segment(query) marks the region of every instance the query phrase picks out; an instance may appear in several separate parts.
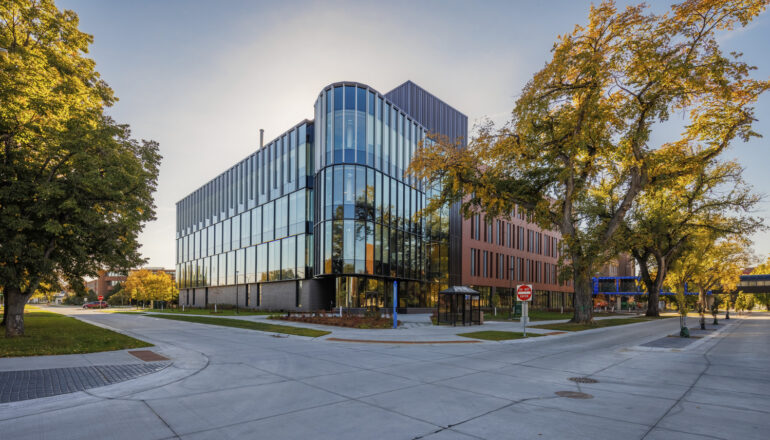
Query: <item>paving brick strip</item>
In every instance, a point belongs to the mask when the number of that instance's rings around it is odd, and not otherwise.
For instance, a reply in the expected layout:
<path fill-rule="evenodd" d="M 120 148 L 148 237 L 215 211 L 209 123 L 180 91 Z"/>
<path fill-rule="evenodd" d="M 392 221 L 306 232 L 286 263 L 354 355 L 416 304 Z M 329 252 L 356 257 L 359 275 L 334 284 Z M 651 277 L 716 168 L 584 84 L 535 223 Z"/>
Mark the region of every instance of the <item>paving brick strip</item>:
<path fill-rule="evenodd" d="M 134 378 L 159 371 L 171 364 L 171 362 L 150 362 L 148 363 L 61 368 L 13 371 L 0 372 L 0 403 L 5 403 L 47 397 L 75 392 L 125 381 Z"/>

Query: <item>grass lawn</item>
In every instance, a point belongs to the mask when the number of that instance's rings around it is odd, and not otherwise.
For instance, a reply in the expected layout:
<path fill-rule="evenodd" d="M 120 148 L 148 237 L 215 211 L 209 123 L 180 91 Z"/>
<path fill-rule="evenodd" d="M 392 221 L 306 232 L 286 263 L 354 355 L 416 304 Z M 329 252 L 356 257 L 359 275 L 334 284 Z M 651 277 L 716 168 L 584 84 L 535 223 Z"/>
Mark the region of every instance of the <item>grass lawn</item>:
<path fill-rule="evenodd" d="M 316 337 L 322 336 L 332 333 L 327 331 L 267 323 L 223 318 L 217 318 L 202 316 L 191 316 L 168 314 L 170 315 L 158 315 L 145 315 L 150 317 L 206 324 L 239 328 L 253 330 L 268 332 L 303 336 Z"/>
<path fill-rule="evenodd" d="M 218 316 L 261 315 L 269 315 L 277 313 L 275 312 L 257 311 L 245 309 L 240 309 L 238 314 L 234 309 L 218 309 L 216 313 L 211 309 L 187 308 L 183 311 L 180 309 L 141 309 L 140 312 L 146 312 L 163 313 L 183 315 L 211 315 Z"/>
<path fill-rule="evenodd" d="M 29 312 L 24 315 L 25 325 L 25 336 L 17 338 L 6 338 L 0 335 L 0 357 L 31 356 L 88 353 L 152 346 L 152 344 L 115 332 L 83 322 L 71 317 L 49 312 Z"/>
<path fill-rule="evenodd" d="M 530 327 L 555 330 L 560 331 L 578 331 L 599 328 L 644 322 L 667 318 L 665 317 L 656 318 L 644 317 L 634 317 L 630 318 L 621 318 L 596 320 L 591 324 L 563 323 L 549 324 Z"/>
<path fill-rule="evenodd" d="M 495 341 L 519 339 L 525 338 L 522 332 L 496 331 L 478 331 L 476 332 L 462 333 L 457 335 L 470 338 L 488 340 Z M 530 333 L 526 337 L 534 337 L 541 336 L 543 335 Z"/>
<path fill-rule="evenodd" d="M 572 311 L 563 313 L 547 311 L 529 310 L 529 314 L 530 322 L 535 321 L 561 320 L 566 319 L 571 319 L 573 315 Z M 504 321 L 510 319 L 510 309 L 498 309 L 496 317 L 491 313 L 485 313 L 484 318 L 485 321 Z M 621 314 L 606 312 L 595 312 L 593 316 L 616 316 Z M 513 321 L 517 321 L 520 319 L 516 316 Z"/>

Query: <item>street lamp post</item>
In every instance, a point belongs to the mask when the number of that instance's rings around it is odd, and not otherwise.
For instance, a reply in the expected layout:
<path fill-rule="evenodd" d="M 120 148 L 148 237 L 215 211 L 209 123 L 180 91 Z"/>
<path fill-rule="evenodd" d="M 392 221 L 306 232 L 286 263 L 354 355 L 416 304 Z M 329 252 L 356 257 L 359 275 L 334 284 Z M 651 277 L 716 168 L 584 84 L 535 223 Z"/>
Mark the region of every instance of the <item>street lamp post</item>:
<path fill-rule="evenodd" d="M 235 272 L 235 276 L 236 298 L 236 304 L 235 302 L 236 310 L 236 314 L 238 314 L 238 306 L 239 300 L 238 296 L 239 292 L 238 290 L 239 286 L 238 281 L 239 283 L 238 274 L 239 276 L 239 271 L 236 270 Z"/>

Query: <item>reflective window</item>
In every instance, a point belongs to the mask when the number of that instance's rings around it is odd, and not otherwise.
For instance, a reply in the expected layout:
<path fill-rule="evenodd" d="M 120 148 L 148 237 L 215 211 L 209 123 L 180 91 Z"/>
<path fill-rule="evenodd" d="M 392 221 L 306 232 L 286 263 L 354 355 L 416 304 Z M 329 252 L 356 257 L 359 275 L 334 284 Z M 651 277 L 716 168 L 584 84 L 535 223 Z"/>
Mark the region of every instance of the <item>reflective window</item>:
<path fill-rule="evenodd" d="M 281 241 L 277 240 L 269 243 L 269 255 L 268 259 L 269 271 L 269 281 L 275 281 L 281 279 Z"/>
<path fill-rule="evenodd" d="M 223 253 L 218 255 L 219 264 L 219 268 L 218 285 L 222 286 L 227 284 L 227 253 Z"/>
<path fill-rule="evenodd" d="M 277 200 L 276 199 L 275 210 L 276 238 L 284 237 L 288 235 L 289 213 L 289 196 L 284 196 Z"/>
<path fill-rule="evenodd" d="M 351 220 L 344 220 L 343 245 L 343 269 L 344 273 L 353 273 L 355 269 L 355 245 L 354 238 L 355 222 Z"/>
<path fill-rule="evenodd" d="M 334 178 L 333 205 L 333 219 L 340 219 L 344 217 L 343 203 L 344 171 L 344 166 L 337 166 L 333 168 Z"/>
<path fill-rule="evenodd" d="M 369 166 L 374 166 L 374 107 L 375 103 L 374 94 L 370 91 L 367 95 L 367 118 L 366 123 L 367 159 L 366 164 Z"/>
<path fill-rule="evenodd" d="M 257 248 L 257 254 L 256 258 L 257 266 L 257 281 L 262 282 L 268 280 L 268 244 L 260 244 Z"/>
<path fill-rule="evenodd" d="M 251 244 L 256 245 L 262 242 L 262 207 L 258 207 L 253 209 L 251 219 L 252 224 L 251 229 Z"/>
<path fill-rule="evenodd" d="M 282 240 L 281 252 L 282 252 L 281 264 L 282 274 L 282 279 L 295 279 L 296 263 L 296 236 L 292 236 Z"/>
<path fill-rule="evenodd" d="M 226 254 L 222 255 L 227 257 L 227 263 L 226 274 L 227 276 L 224 285 L 230 285 L 235 283 L 235 273 L 237 269 L 235 262 L 235 257 L 236 255 L 235 251 L 231 251 Z"/>
<path fill-rule="evenodd" d="M 240 241 L 241 233 L 240 220 L 240 216 L 236 215 L 236 216 L 232 218 L 232 226 L 231 249 L 238 249 L 241 245 Z"/>
<path fill-rule="evenodd" d="M 338 163 L 342 162 L 343 134 L 343 96 L 342 87 L 340 86 L 334 88 L 334 156 L 334 162 Z"/>
<path fill-rule="evenodd" d="M 263 234 L 262 241 L 270 241 L 274 239 L 274 200 L 262 206 L 263 208 L 262 222 L 263 230 Z"/>
<path fill-rule="evenodd" d="M 382 138 L 383 134 L 382 125 L 382 107 L 383 103 L 382 99 L 378 95 L 376 99 L 375 110 L 375 131 L 374 135 L 375 145 L 374 151 L 375 155 L 375 168 L 379 170 L 381 169 L 382 153 Z"/>
<path fill-rule="evenodd" d="M 211 284 L 209 285 L 215 286 L 219 285 L 218 256 L 213 256 L 210 260 L 210 274 Z"/>
<path fill-rule="evenodd" d="M 235 275 L 234 282 L 237 284 L 244 283 L 247 276 L 246 272 L 246 268 L 245 249 L 241 248 L 236 251 L 234 251 L 235 255 Z"/>
<path fill-rule="evenodd" d="M 353 218 L 354 214 L 355 192 L 355 166 L 345 166 L 344 169 L 343 200 L 344 206 L 344 218 Z"/>
<path fill-rule="evenodd" d="M 364 88 L 357 88 L 357 100 L 356 123 L 356 148 L 357 152 L 356 157 L 356 162 L 360 164 L 366 164 L 366 122 L 367 108 L 366 104 L 367 92 Z"/>
<path fill-rule="evenodd" d="M 245 272 L 246 276 L 245 282 L 252 283 L 257 281 L 256 274 L 256 254 L 257 246 L 252 246 L 245 249 Z"/>
<path fill-rule="evenodd" d="M 210 226 L 206 229 L 208 230 L 207 234 L 208 242 L 207 251 L 206 255 L 209 256 L 213 255 L 215 252 L 215 241 L 214 243 L 215 237 L 214 226 Z"/>
<path fill-rule="evenodd" d="M 226 252 L 232 249 L 231 232 L 231 219 L 228 219 L 223 222 L 223 251 Z"/>

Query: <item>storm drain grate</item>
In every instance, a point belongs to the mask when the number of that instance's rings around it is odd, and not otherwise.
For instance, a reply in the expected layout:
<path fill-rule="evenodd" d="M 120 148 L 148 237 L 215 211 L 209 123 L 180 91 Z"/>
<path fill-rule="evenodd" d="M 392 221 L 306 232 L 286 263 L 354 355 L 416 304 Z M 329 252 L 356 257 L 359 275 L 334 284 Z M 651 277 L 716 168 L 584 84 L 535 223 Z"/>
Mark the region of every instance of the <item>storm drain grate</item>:
<path fill-rule="evenodd" d="M 162 361 L 169 360 L 168 358 L 152 351 L 148 350 L 136 350 L 130 351 L 128 353 L 143 361 L 147 362 Z"/>
<path fill-rule="evenodd" d="M 571 377 L 567 379 L 569 380 L 578 383 L 582 383 L 591 384 L 598 383 L 598 380 L 592 378 L 586 377 Z"/>
<path fill-rule="evenodd" d="M 594 397 L 591 395 L 586 393 L 571 391 L 558 391 L 554 393 L 561 397 L 569 398 L 574 399 L 591 399 Z"/>

